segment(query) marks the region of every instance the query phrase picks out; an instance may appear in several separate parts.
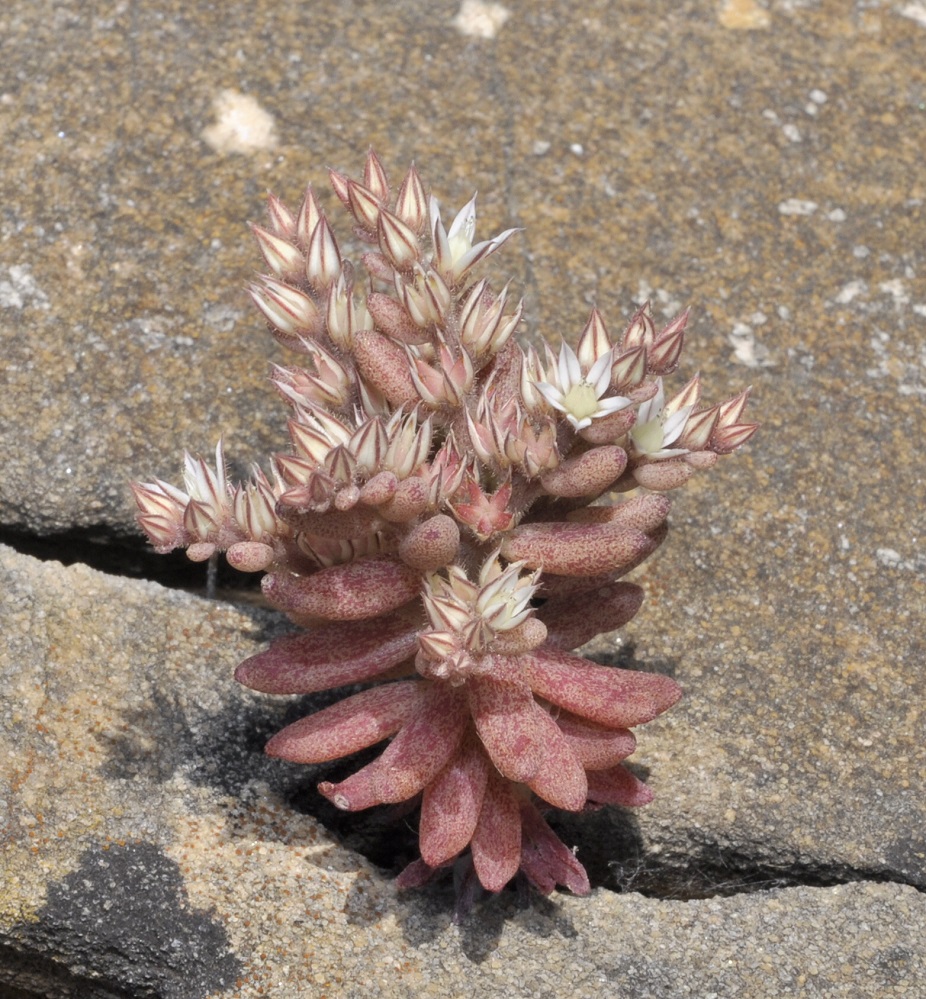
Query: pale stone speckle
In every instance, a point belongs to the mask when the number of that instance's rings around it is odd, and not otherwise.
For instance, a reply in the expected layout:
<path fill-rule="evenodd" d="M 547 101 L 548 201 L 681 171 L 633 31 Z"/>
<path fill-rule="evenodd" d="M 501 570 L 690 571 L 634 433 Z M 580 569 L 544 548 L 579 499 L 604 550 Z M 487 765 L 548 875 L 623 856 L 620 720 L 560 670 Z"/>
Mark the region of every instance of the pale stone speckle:
<path fill-rule="evenodd" d="M 736 30 L 757 30 L 769 27 L 771 22 L 770 13 L 753 0 L 724 0 L 719 11 L 719 23 L 726 28 Z"/>
<path fill-rule="evenodd" d="M 202 130 L 203 140 L 216 151 L 222 153 L 238 153 L 245 154 L 276 149 L 278 143 L 275 123 L 271 114 L 261 107 L 255 97 L 227 88 L 217 95 L 213 103 L 216 122 Z"/>
<path fill-rule="evenodd" d="M 918 2 L 911 2 L 906 4 L 900 9 L 899 13 L 903 16 L 912 20 L 926 28 L 926 4 Z"/>
<path fill-rule="evenodd" d="M 732 330 L 728 336 L 728 340 L 733 347 L 735 359 L 746 366 L 752 368 L 772 367 L 775 362 L 771 359 L 769 349 L 757 340 L 751 325 L 740 322 L 735 324 Z"/>
<path fill-rule="evenodd" d="M 840 304 L 849 304 L 860 295 L 865 294 L 868 289 L 867 283 L 863 280 L 856 279 L 856 280 L 845 283 L 834 298 L 835 303 Z"/>
<path fill-rule="evenodd" d="M 818 204 L 811 200 L 795 198 L 788 198 L 778 204 L 778 210 L 780 214 L 788 216 L 809 216 L 814 214 L 818 208 Z"/>
<path fill-rule="evenodd" d="M 463 0 L 460 9 L 452 23 L 462 34 L 485 39 L 494 39 L 502 27 L 509 18 L 511 12 L 501 4 L 486 2 L 482 0 Z"/>
<path fill-rule="evenodd" d="M 49 304 L 47 296 L 37 284 L 27 264 L 9 265 L 7 279 L 0 279 L 0 308 L 21 309 L 28 305 L 44 309 L 48 308 Z"/>

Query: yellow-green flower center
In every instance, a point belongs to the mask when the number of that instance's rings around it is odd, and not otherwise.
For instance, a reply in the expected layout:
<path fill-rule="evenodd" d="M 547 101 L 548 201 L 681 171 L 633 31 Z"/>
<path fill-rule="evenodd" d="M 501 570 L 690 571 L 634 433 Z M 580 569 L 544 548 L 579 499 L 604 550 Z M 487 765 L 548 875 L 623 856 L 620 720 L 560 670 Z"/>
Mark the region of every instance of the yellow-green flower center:
<path fill-rule="evenodd" d="M 636 446 L 641 452 L 650 453 L 660 450 L 663 445 L 664 435 L 663 426 L 660 419 L 656 418 L 643 424 L 636 424 L 631 431 L 631 436 Z"/>
<path fill-rule="evenodd" d="M 572 387 L 565 395 L 563 399 L 563 404 L 566 410 L 574 417 L 579 420 L 591 417 L 599 410 L 599 401 L 593 386 L 586 381 L 582 381 Z"/>

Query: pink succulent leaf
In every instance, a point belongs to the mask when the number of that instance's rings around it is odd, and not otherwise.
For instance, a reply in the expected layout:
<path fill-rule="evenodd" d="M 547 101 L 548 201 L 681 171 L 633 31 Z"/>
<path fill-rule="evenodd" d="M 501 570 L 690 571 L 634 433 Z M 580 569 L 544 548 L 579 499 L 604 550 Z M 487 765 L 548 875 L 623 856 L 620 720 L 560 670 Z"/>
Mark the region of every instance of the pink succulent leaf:
<path fill-rule="evenodd" d="M 548 629 L 542 620 L 533 614 L 513 629 L 496 633 L 492 640 L 492 650 L 500 655 L 507 656 L 515 656 L 523 652 L 529 651 L 543 644 L 548 639 Z"/>
<path fill-rule="evenodd" d="M 608 804 L 629 807 L 638 807 L 650 803 L 654 796 L 649 787 L 621 764 L 610 769 L 588 773 L 588 801 L 593 804 Z"/>
<path fill-rule="evenodd" d="M 609 505 L 588 506 L 566 513 L 566 519 L 573 523 L 609 523 L 639 530 L 649 535 L 663 524 L 671 508 L 671 500 L 667 497 L 657 494 L 647 494 Z"/>
<path fill-rule="evenodd" d="M 433 571 L 451 563 L 457 555 L 460 544 L 460 532 L 456 521 L 444 514 L 437 514 L 412 528 L 399 545 L 398 554 L 405 564 L 422 572 Z"/>
<path fill-rule="evenodd" d="M 283 495 L 277 505 L 277 512 L 282 520 L 296 529 L 321 537 L 334 540 L 350 539 L 362 536 L 374 530 L 381 523 L 375 511 L 365 507 L 355 507 L 347 511 L 332 510 L 322 513 L 302 508 L 296 505 L 300 497 Z"/>
<path fill-rule="evenodd" d="M 419 707 L 413 718 L 404 726 L 378 758 L 339 784 L 321 783 L 318 790 L 339 808 L 350 811 L 357 811 L 375 804 L 402 802 L 410 799 L 431 783 L 457 753 L 468 722 L 464 697 L 460 691 L 442 684 L 418 681 L 424 688 L 421 693 Z"/>
<path fill-rule="evenodd" d="M 389 555 L 368 556 L 342 565 L 335 565 L 308 576 L 278 573 L 267 574 L 263 581 L 263 589 L 266 596 L 275 606 L 291 614 L 314 616 L 331 620 L 359 620 L 377 617 L 394 610 L 418 595 L 421 579 L 420 573 Z"/>
<path fill-rule="evenodd" d="M 521 869 L 533 885 L 543 894 L 550 894 L 557 885 L 562 885 L 578 896 L 588 895 L 591 889 L 586 871 L 573 853 L 562 843 L 537 810 L 530 802 L 521 804 L 522 835 L 521 856 Z"/>
<path fill-rule="evenodd" d="M 502 775 L 515 782 L 527 782 L 538 772 L 546 752 L 546 740 L 550 731 L 544 723 L 545 713 L 536 703 L 529 687 L 524 684 L 500 683 L 486 677 L 472 678 L 467 685 L 470 707 L 477 732 L 491 759 Z"/>
<path fill-rule="evenodd" d="M 247 572 L 261 571 L 268 569 L 272 563 L 275 555 L 274 548 L 270 545 L 252 541 L 234 543 L 226 552 L 226 558 L 230 566 L 240 571 Z"/>
<path fill-rule="evenodd" d="M 546 492 L 553 496 L 574 498 L 599 496 L 620 476 L 627 464 L 627 453 L 614 444 L 594 448 L 582 454 L 568 459 L 553 469 L 541 475 L 540 482 Z"/>
<path fill-rule="evenodd" d="M 364 330 L 355 335 L 353 346 L 354 359 L 362 376 L 384 396 L 393 406 L 414 405 L 420 400 L 410 371 L 405 351 L 400 344 L 373 330 Z"/>
<path fill-rule="evenodd" d="M 545 738 L 545 754 L 539 768 L 527 784 L 535 794 L 549 804 L 568 811 L 579 811 L 586 802 L 588 788 L 585 770 L 569 741 L 553 719 L 543 711 L 544 718 L 542 722 Z"/>
<path fill-rule="evenodd" d="M 429 342 L 429 335 L 409 317 L 407 310 L 390 296 L 382 293 L 374 292 L 367 295 L 367 307 L 379 330 L 396 340 L 409 344 Z"/>
<path fill-rule="evenodd" d="M 395 880 L 396 887 L 400 890 L 419 888 L 428 883 L 434 877 L 435 869 L 431 867 L 422 859 L 417 859 L 405 867 Z"/>
<path fill-rule="evenodd" d="M 410 522 L 420 515 L 426 508 L 429 500 L 429 490 L 427 481 L 419 475 L 399 481 L 393 496 L 379 507 L 378 512 L 381 517 L 389 522 L 401 524 Z"/>
<path fill-rule="evenodd" d="M 610 444 L 624 437 L 634 424 L 636 420 L 636 410 L 632 408 L 625 408 L 596 420 L 579 432 L 579 437 L 590 444 L 597 445 Z"/>
<path fill-rule="evenodd" d="M 521 820 L 519 799 L 513 785 L 492 770 L 489 777 L 478 821 L 471 845 L 473 861 L 480 883 L 489 891 L 498 892 L 515 876 L 520 866 L 521 854 Z"/>
<path fill-rule="evenodd" d="M 361 487 L 360 502 L 370 506 L 377 506 L 387 502 L 394 496 L 399 483 L 395 473 L 390 470 L 383 470 L 374 475 Z"/>
<path fill-rule="evenodd" d="M 449 861 L 467 847 L 473 836 L 482 806 L 490 768 L 490 764 L 483 750 L 473 738 L 465 741 L 459 754 L 424 791 L 419 827 L 420 847 L 423 860 L 431 867 L 437 867 Z"/>
<path fill-rule="evenodd" d="M 673 705 L 681 697 L 681 690 L 673 680 L 661 674 L 639 672 L 598 665 L 547 645 L 523 655 L 522 660 L 526 679 L 535 694 L 586 719 L 611 728 L 629 728 L 651 720 Z"/>
<path fill-rule="evenodd" d="M 718 461 L 720 456 L 716 452 L 704 450 L 706 451 L 693 451 L 683 457 L 684 462 L 690 465 L 696 470 L 705 470 L 711 468 Z"/>
<path fill-rule="evenodd" d="M 646 488 L 660 491 L 678 488 L 686 483 L 695 470 L 682 457 L 666 461 L 658 461 L 634 467 L 633 474 L 638 484 Z"/>
<path fill-rule="evenodd" d="M 627 571 L 654 551 L 658 544 L 654 539 L 640 531 L 617 524 L 583 524 L 542 522 L 522 524 L 508 532 L 501 546 L 501 555 L 510 561 L 523 560 L 529 567 L 542 569 L 553 574 L 583 576 Z"/>
<path fill-rule="evenodd" d="M 422 682 L 413 680 L 380 685 L 363 691 L 287 726 L 270 739 L 265 750 L 268 755 L 299 763 L 318 763 L 349 755 L 394 735 L 421 705 Z"/>
<path fill-rule="evenodd" d="M 630 730 L 605 728 L 566 712 L 560 712 L 556 717 L 556 722 L 582 765 L 588 771 L 596 771 L 610 769 L 631 755 L 636 747 L 636 738 Z"/>
<path fill-rule="evenodd" d="M 577 648 L 601 634 L 621 628 L 635 616 L 643 601 L 643 590 L 634 584 L 619 582 L 612 582 L 593 590 L 574 595 L 549 599 L 535 614 L 547 627 L 547 640 L 549 644 L 565 650 Z M 594 614 L 587 613 L 590 606 L 594 607 Z"/>
<path fill-rule="evenodd" d="M 340 622 L 319 626 L 303 634 L 278 638 L 267 650 L 245 660 L 236 668 L 235 679 L 249 688 L 271 694 L 304 694 L 371 680 L 415 654 L 417 625 L 401 613 L 362 622 Z"/>

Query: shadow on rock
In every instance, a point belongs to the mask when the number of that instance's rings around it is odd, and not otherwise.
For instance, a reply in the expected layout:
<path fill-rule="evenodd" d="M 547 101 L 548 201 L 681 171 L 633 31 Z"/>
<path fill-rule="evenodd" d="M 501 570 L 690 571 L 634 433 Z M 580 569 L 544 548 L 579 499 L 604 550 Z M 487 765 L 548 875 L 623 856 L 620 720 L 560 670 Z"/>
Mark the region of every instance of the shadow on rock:
<path fill-rule="evenodd" d="M 233 989 L 243 967 L 231 950 L 224 928 L 205 911 L 190 907 L 180 868 L 154 844 L 141 842 L 85 850 L 78 868 L 62 880 L 50 884 L 46 902 L 35 921 L 12 927 L 6 935 L 18 943 L 4 959 L 4 967 L 15 972 L 17 981 L 27 982 L 41 994 L 67 994 L 134 999 L 199 999 Z"/>

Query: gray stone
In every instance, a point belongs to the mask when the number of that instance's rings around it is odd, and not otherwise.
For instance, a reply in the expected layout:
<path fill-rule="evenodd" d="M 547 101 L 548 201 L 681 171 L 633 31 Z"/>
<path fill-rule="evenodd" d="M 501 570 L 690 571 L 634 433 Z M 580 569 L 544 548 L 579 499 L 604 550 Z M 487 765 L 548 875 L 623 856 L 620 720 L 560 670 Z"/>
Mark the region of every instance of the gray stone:
<path fill-rule="evenodd" d="M 710 400 L 751 384 L 760 434 L 744 453 L 678 494 L 667 546 L 637 573 L 648 599 L 623 636 L 594 643 L 600 657 L 673 673 L 687 694 L 676 710 L 641 730 L 637 761 L 658 799 L 636 815 L 609 810 L 558 823 L 601 887 L 588 901 L 562 898 L 521 910 L 508 898 L 459 929 L 449 924 L 449 892 L 397 897 L 384 872 L 411 839 L 360 819 L 339 825 L 316 805 L 312 771 L 263 760 L 259 745 L 295 708 L 235 689 L 230 670 L 282 625 L 258 609 L 226 605 L 3 552 L 3 888 L 0 894 L 0 967 L 9 987 L 47 995 L 169 994 L 181 986 L 251 996 L 282 981 L 292 995 L 455 994 L 464 980 L 476 994 L 920 996 L 924 983 L 922 888 L 926 882 L 923 638 L 926 622 L 922 440 L 926 436 L 922 208 L 926 190 L 922 4 L 754 2 L 504 4 L 509 18 L 474 5 L 276 3 L 128 5 L 88 13 L 85 5 L 10 2 L 0 14 L 0 346 L 2 350 L 0 528 L 28 548 L 64 535 L 127 540 L 133 531 L 128 479 L 176 475 L 182 446 L 208 452 L 220 434 L 241 466 L 284 444 L 283 414 L 265 383 L 269 361 L 280 359 L 240 290 L 259 263 L 242 222 L 260 218 L 265 188 L 296 202 L 307 179 L 323 187 L 325 165 L 354 170 L 371 142 L 396 174 L 413 157 L 447 206 L 480 192 L 480 230 L 527 226 L 502 259 L 527 297 L 528 332 L 575 340 L 593 301 L 617 329 L 634 302 L 650 296 L 659 315 L 694 306 L 686 366 L 701 369 Z M 82 555 L 121 570 L 129 557 L 87 545 Z M 170 940 L 145 898 L 174 915 Z M 109 911 L 128 950 L 115 954 Z"/>
<path fill-rule="evenodd" d="M 598 889 L 586 900 L 560 896 L 519 904 L 514 893 L 482 904 L 461 926 L 451 923 L 452 891 L 442 885 L 399 896 L 387 873 L 345 849 L 307 809 L 312 780 L 307 770 L 261 757 L 262 740 L 291 710 L 286 700 L 238 691 L 228 678 L 232 663 L 265 640 L 276 625 L 263 611 L 211 602 L 146 583 L 110 577 L 84 567 L 39 562 L 2 547 L 0 628 L 14 639 L 0 657 L 2 740 L 5 848 L 0 858 L 0 985 L 43 996 L 159 996 L 182 999 L 226 995 L 458 996 L 492 997 L 506 994 L 579 997 L 774 996 L 793 994 L 852 997 L 913 996 L 926 980 L 926 899 L 909 885 L 872 883 L 784 889 L 691 901 L 667 901 Z M 681 831 L 690 825 L 692 804 L 685 788 L 674 799 Z M 638 819 L 643 832 L 660 820 L 648 809 Z"/>

